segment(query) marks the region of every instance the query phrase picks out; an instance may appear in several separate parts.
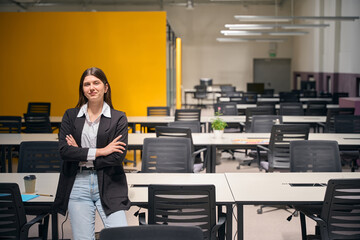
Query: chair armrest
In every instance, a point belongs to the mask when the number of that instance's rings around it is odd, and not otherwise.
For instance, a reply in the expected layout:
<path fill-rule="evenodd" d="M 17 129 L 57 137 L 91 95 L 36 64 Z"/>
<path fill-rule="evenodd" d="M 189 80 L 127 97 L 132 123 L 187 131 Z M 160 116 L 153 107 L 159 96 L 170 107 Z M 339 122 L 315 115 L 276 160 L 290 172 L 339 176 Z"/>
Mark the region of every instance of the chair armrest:
<path fill-rule="evenodd" d="M 40 223 L 43 219 L 47 217 L 48 218 L 50 213 L 46 213 L 46 214 L 37 215 L 37 216 L 29 221 L 25 224 L 24 225 L 21 229 L 21 234 L 20 232 L 21 237 L 19 238 L 23 239 L 27 239 L 28 237 L 28 232 L 31 226 L 32 226 L 36 223 Z"/>
<path fill-rule="evenodd" d="M 195 151 L 192 153 L 192 157 L 194 157 L 199 154 L 199 153 L 204 152 L 208 149 L 207 148 L 204 148 L 200 149 L 196 151 Z"/>
<path fill-rule="evenodd" d="M 321 122 L 317 122 L 316 124 L 318 124 L 320 126 L 325 128 L 326 124 L 325 124 Z"/>
<path fill-rule="evenodd" d="M 139 221 L 139 225 L 147 225 L 146 221 L 146 217 L 145 212 L 141 212 L 143 213 L 139 213 L 139 218 L 138 216 Z"/>
<path fill-rule="evenodd" d="M 225 224 L 226 220 L 226 215 L 223 213 L 222 212 L 219 216 L 217 223 L 211 230 L 211 234 L 212 236 L 216 236 L 216 234 L 220 228 L 221 227 Z"/>

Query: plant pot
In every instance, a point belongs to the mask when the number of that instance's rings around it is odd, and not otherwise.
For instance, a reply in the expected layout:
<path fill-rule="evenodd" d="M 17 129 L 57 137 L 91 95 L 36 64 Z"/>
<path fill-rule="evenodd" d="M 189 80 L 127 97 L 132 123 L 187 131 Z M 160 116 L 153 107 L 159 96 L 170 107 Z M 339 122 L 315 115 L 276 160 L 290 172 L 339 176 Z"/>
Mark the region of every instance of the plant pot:
<path fill-rule="evenodd" d="M 221 139 L 224 132 L 224 130 L 213 130 L 214 132 L 214 138 L 217 139 Z"/>

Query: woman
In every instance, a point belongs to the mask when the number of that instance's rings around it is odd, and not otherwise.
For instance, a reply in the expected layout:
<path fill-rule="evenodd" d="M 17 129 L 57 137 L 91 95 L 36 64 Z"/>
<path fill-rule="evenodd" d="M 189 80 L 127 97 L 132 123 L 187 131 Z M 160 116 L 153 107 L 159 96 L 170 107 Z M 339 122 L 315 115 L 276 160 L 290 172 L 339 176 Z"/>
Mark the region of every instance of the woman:
<path fill-rule="evenodd" d="M 93 67 L 86 70 L 81 77 L 79 89 L 79 100 L 75 108 L 68 109 L 63 117 L 59 134 L 59 146 L 63 164 L 53 210 L 65 215 L 68 208 L 74 239 L 95 239 L 95 212 L 97 208 L 105 227 L 127 226 L 125 211 L 130 207 L 126 177 L 123 170 L 122 163 L 126 154 L 128 135 L 128 128 L 127 119 L 124 113 L 113 109 L 111 98 L 111 89 L 106 77 L 101 69 Z"/>

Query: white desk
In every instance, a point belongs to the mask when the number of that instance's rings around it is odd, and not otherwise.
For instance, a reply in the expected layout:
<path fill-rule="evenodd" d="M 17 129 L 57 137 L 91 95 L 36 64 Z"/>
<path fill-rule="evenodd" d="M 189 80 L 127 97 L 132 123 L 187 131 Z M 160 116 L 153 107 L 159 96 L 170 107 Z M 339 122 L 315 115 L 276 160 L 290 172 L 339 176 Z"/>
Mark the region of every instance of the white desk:
<path fill-rule="evenodd" d="M 310 186 L 304 187 L 291 187 L 288 183 L 327 183 L 329 179 L 340 178 L 359 178 L 360 182 L 360 173 L 346 173 L 343 172 L 339 173 L 225 173 L 229 185 L 232 191 L 237 206 L 238 224 L 237 222 L 238 234 L 238 240 L 243 239 L 244 232 L 243 223 L 244 219 L 243 205 L 257 205 L 262 204 L 267 205 L 278 204 L 276 205 L 291 204 L 313 204 L 322 203 L 325 195 L 326 187 L 314 187 Z"/>
<path fill-rule="evenodd" d="M 52 197 L 44 196 L 40 196 L 30 200 L 24 203 L 24 205 L 33 206 L 44 206 L 48 207 L 52 205 L 54 201 L 59 179 L 59 173 L 0 173 L 0 182 L 5 183 L 17 183 L 19 186 L 21 194 L 25 194 L 25 189 L 23 177 L 27 175 L 36 175 L 37 180 L 36 178 L 35 194 L 45 194 L 52 195 Z M 58 219 L 56 213 L 52 214 L 51 215 L 52 235 L 52 239 L 57 240 L 58 238 Z"/>
<path fill-rule="evenodd" d="M 256 104 L 237 104 L 237 109 L 240 110 L 244 110 L 248 108 L 254 107 L 258 107 L 257 106 Z M 329 109 L 330 108 L 339 108 L 339 105 L 337 104 L 327 104 L 327 108 Z M 276 109 L 280 109 L 280 104 L 276 104 L 275 107 Z M 307 109 L 307 104 L 303 104 L 303 109 Z"/>

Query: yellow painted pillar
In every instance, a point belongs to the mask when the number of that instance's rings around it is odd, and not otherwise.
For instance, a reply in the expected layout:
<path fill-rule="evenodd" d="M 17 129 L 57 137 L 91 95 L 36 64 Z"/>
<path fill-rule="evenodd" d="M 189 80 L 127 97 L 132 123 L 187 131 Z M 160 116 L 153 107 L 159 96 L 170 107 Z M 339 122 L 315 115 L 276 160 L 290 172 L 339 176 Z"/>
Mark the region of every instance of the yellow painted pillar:
<path fill-rule="evenodd" d="M 177 38 L 176 41 L 176 109 L 181 109 L 182 105 L 182 91 L 181 93 L 182 77 L 181 73 L 182 71 L 182 66 L 181 62 L 182 58 L 181 53 L 181 38 Z"/>

